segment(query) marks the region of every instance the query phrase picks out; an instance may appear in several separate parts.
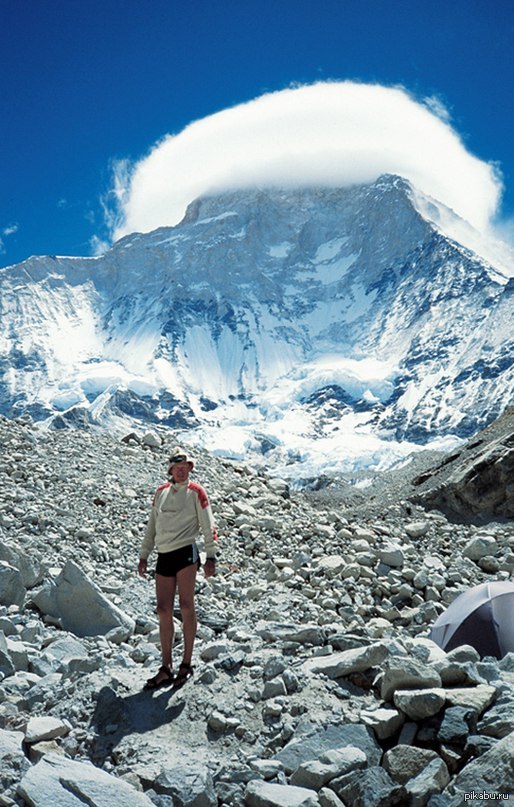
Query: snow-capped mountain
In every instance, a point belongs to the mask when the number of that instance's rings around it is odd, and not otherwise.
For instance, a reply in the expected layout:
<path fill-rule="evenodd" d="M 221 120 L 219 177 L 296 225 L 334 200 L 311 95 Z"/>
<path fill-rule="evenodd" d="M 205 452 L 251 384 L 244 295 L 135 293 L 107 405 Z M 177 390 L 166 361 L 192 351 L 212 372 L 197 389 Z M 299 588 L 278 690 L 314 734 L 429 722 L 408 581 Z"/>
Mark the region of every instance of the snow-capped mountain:
<path fill-rule="evenodd" d="M 447 237 L 434 222 L 451 214 L 398 177 L 384 176 L 371 185 L 341 188 L 238 190 L 194 201 L 180 225 L 125 237 L 100 258 L 36 257 L 0 271 L 1 299 L 0 412 L 12 416 L 28 411 L 37 419 L 53 419 L 54 425 L 115 424 L 117 418 L 130 418 L 189 430 L 186 439 L 232 457 L 259 456 L 286 475 L 383 465 L 421 445 L 468 436 L 498 416 L 513 399 L 514 383 L 512 322 L 514 283 L 473 252 Z"/>

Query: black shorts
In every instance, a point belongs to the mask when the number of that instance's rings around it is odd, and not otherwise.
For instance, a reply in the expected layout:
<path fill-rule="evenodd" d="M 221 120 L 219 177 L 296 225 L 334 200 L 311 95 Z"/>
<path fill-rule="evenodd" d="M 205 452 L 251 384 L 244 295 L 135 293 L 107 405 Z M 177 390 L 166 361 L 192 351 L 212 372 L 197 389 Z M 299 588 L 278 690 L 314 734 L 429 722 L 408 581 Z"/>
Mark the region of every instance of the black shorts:
<path fill-rule="evenodd" d="M 156 566 L 156 574 L 168 577 L 174 577 L 183 569 L 191 565 L 197 565 L 198 570 L 201 564 L 198 549 L 195 543 L 166 553 L 159 553 Z"/>

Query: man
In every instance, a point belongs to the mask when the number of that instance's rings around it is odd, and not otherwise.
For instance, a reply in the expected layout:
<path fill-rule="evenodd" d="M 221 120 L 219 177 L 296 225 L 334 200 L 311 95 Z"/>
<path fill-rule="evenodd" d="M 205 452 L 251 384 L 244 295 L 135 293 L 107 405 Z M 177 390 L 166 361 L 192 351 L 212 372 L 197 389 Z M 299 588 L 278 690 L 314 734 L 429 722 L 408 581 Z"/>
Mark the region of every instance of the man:
<path fill-rule="evenodd" d="M 201 531 L 204 537 L 207 558 L 204 567 L 205 578 L 215 575 L 215 563 L 217 534 L 208 498 L 203 488 L 196 483 L 189 481 L 189 475 L 195 466 L 184 450 L 177 447 L 170 456 L 168 474 L 172 480 L 156 489 L 150 516 L 141 549 L 138 570 L 139 575 L 145 577 L 147 570 L 147 559 L 154 548 L 158 554 L 156 569 L 156 595 L 162 658 L 162 665 L 158 673 L 147 681 L 144 689 L 153 689 L 172 684 L 175 689 L 181 686 L 194 674 L 191 662 L 197 626 L 194 598 L 196 575 L 201 565 L 196 540 Z M 175 593 L 178 588 L 184 640 L 183 658 L 177 673 L 173 671 L 172 652 L 174 630 L 173 615 Z"/>

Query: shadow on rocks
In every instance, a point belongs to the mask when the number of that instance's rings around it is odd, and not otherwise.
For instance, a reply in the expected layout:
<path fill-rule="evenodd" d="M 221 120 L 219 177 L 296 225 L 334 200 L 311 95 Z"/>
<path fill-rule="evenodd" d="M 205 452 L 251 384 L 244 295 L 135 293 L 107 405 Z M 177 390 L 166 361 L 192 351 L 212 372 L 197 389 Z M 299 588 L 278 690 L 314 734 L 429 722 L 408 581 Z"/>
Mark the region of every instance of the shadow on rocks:
<path fill-rule="evenodd" d="M 144 691 L 124 696 L 118 694 L 110 686 L 105 686 L 99 692 L 95 709 L 89 727 L 94 733 L 90 748 L 90 758 L 95 765 L 100 766 L 109 758 L 113 751 L 125 736 L 136 734 L 143 735 L 171 722 L 179 717 L 186 705 L 183 700 L 176 704 L 172 704 L 176 692 L 168 688 L 160 690 L 158 694 Z"/>

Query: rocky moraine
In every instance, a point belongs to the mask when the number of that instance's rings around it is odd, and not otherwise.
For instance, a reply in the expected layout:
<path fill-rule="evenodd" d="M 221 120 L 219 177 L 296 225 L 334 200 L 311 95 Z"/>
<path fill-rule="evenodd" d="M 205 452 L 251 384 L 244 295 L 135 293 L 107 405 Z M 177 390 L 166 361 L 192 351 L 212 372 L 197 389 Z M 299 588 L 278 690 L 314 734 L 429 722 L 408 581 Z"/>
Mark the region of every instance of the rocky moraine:
<path fill-rule="evenodd" d="M 78 431 L 47 431 L 25 418 L 0 420 L 0 805 L 71 806 L 272 805 L 306 807 L 425 805 L 436 807 L 483 803 L 484 792 L 496 798 L 514 792 L 514 654 L 483 661 L 469 645 L 446 654 L 427 638 L 433 621 L 463 589 L 487 580 L 511 579 L 514 568 L 514 526 L 507 520 L 478 525 L 454 523 L 437 510 L 429 511 L 404 499 L 384 499 L 383 508 L 353 510 L 328 496 L 318 501 L 276 479 L 194 449 L 195 477 L 208 490 L 221 537 L 217 577 L 197 582 L 199 627 L 193 679 L 180 691 L 142 692 L 142 684 L 160 664 L 153 581 L 136 577 L 138 552 L 155 487 L 163 481 L 173 433 L 165 429 L 119 437 Z M 176 660 L 180 659 L 180 624 L 177 614 Z"/>

